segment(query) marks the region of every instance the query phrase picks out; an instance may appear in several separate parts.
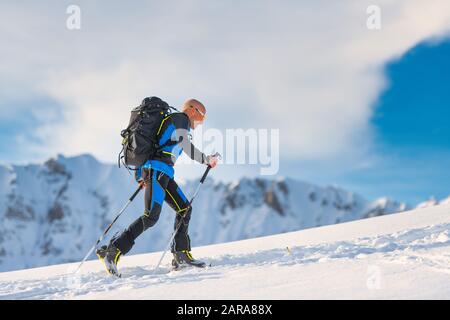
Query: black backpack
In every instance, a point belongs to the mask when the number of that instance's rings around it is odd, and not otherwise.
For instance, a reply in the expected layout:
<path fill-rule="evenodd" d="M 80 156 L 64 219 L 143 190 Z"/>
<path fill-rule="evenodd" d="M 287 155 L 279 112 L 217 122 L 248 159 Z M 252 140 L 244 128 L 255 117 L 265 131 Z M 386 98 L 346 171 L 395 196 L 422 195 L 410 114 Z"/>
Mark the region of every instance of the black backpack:
<path fill-rule="evenodd" d="M 159 153 L 162 147 L 158 143 L 157 134 L 163 119 L 167 117 L 171 114 L 171 109 L 177 110 L 170 106 L 164 101 L 157 97 L 146 97 L 140 105 L 132 110 L 128 127 L 121 131 L 122 141 L 122 149 L 119 155 L 118 163 L 120 168 L 120 160 L 130 170 L 129 166 L 139 167 Z"/>

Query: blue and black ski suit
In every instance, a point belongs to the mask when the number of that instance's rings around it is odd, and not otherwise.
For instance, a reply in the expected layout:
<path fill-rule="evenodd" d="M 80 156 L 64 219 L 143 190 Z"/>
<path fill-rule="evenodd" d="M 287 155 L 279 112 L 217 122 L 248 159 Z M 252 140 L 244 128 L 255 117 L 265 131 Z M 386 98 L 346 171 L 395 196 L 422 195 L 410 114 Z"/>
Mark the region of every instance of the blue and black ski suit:
<path fill-rule="evenodd" d="M 157 134 L 160 146 L 164 146 L 159 154 L 148 161 L 136 171 L 136 180 L 143 179 L 147 184 L 145 191 L 145 207 L 144 214 L 136 220 L 119 236 L 113 240 L 113 244 L 124 254 L 130 251 L 137 237 L 147 229 L 153 226 L 158 221 L 164 200 L 176 212 L 175 227 L 182 217 L 183 221 L 176 235 L 172 244 L 172 252 L 184 250 L 191 250 L 188 228 L 192 209 L 187 198 L 174 179 L 174 164 L 183 151 L 192 159 L 202 164 L 206 164 L 206 156 L 191 143 L 189 135 L 190 127 L 190 121 L 188 117 L 185 113 L 173 113 L 162 121 Z"/>

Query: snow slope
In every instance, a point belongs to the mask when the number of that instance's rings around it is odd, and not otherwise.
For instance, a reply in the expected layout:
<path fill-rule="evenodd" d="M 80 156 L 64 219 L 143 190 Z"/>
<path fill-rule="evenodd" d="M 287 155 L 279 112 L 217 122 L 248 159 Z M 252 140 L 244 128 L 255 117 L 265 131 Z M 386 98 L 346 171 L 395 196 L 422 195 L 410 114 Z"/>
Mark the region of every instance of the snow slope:
<path fill-rule="evenodd" d="M 194 248 L 194 256 L 210 261 L 213 266 L 203 270 L 194 269 L 169 272 L 170 256 L 165 257 L 162 268 L 155 274 L 153 268 L 161 254 L 155 253 L 124 257 L 120 264 L 123 277 L 119 279 L 107 276 L 99 261 L 88 261 L 78 275 L 70 275 L 77 264 L 66 264 L 28 270 L 0 273 L 0 299 L 307 299 L 323 298 L 328 299 L 450 299 L 450 204 L 436 206 L 406 212 L 271 236 Z"/>
<path fill-rule="evenodd" d="M 61 155 L 42 164 L 22 166 L 0 166 L 0 272 L 77 261 L 83 257 L 136 188 L 136 184 L 125 169 L 118 169 L 117 165 L 100 163 L 90 155 L 67 157 Z M 372 202 L 356 194 L 334 187 L 321 187 L 290 179 L 279 178 L 275 179 L 243 178 L 233 184 L 214 181 L 212 172 L 194 203 L 190 229 L 192 244 L 197 246 L 264 236 L 402 211 L 406 210 L 406 205 L 385 198 Z M 173 227 L 174 213 L 165 205 L 160 219 L 154 227 L 139 238 L 132 253 L 141 253 L 162 250 L 166 245 L 168 234 Z M 115 225 L 110 235 L 125 228 L 143 213 L 143 196 L 142 191 Z M 188 181 L 181 184 L 187 196 L 192 195 L 198 181 Z"/>

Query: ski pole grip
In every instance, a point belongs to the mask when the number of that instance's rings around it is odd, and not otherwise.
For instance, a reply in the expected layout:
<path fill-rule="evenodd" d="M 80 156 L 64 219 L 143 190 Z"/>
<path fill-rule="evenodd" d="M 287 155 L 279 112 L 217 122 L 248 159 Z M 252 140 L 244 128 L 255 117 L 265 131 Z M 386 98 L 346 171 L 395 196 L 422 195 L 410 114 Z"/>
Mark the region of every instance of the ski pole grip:
<path fill-rule="evenodd" d="M 203 184 L 211 168 L 210 164 L 209 166 L 208 164 L 207 168 L 204 173 L 200 181 L 200 183 L 202 183 Z"/>
<path fill-rule="evenodd" d="M 129 200 L 131 203 L 138 194 L 143 187 L 143 183 L 140 183 L 138 188 L 130 198 Z"/>

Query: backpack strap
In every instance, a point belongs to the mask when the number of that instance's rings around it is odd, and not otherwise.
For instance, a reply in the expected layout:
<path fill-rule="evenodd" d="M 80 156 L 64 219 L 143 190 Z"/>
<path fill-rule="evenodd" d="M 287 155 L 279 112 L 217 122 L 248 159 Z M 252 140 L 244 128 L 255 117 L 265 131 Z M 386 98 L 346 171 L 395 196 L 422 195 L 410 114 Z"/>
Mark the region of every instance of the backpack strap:
<path fill-rule="evenodd" d="M 156 135 L 156 136 L 158 142 L 160 137 L 161 131 L 167 119 L 172 122 L 173 122 L 172 119 L 168 119 L 173 115 L 173 113 L 169 113 L 161 122 L 161 123 Z M 169 139 L 167 142 L 161 145 L 158 144 L 158 146 L 156 149 L 156 153 L 159 154 L 160 154 L 163 148 L 167 146 L 174 145 L 178 143 L 177 141 L 173 141 Z M 172 107 L 171 108 L 173 109 L 178 111 L 178 110 Z"/>

